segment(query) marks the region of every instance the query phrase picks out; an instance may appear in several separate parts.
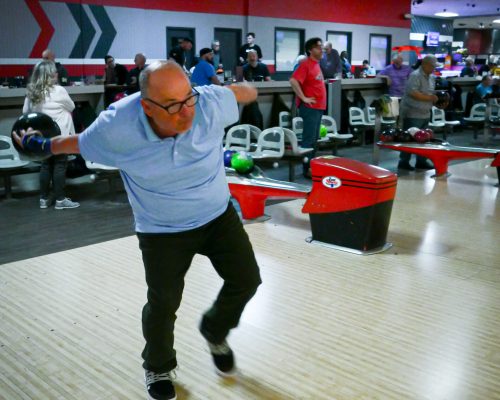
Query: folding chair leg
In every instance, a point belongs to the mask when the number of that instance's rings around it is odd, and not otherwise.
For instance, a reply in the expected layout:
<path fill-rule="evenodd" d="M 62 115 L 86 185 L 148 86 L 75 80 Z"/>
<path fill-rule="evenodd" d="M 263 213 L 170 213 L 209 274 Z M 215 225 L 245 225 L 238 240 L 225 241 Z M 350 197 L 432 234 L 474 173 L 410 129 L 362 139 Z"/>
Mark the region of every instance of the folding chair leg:
<path fill-rule="evenodd" d="M 295 171 L 294 164 L 292 161 L 289 161 L 288 166 L 289 164 L 289 179 L 287 179 L 291 182 L 294 182 Z"/>
<path fill-rule="evenodd" d="M 332 155 L 335 156 L 337 155 L 338 145 L 337 146 L 337 141 L 335 140 L 334 139 L 333 144 Z"/>
<path fill-rule="evenodd" d="M 5 197 L 8 199 L 12 197 L 12 188 L 11 179 L 10 175 L 4 175 L 4 177 L 3 175 L 4 181 Z"/>

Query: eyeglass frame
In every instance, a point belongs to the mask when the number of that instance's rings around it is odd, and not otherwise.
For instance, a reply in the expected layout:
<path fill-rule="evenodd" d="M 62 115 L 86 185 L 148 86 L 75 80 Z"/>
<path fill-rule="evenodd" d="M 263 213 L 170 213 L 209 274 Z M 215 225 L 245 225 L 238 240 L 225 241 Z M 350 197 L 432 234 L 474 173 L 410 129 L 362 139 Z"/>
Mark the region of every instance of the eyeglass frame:
<path fill-rule="evenodd" d="M 161 108 L 166 111 L 169 115 L 173 115 L 179 113 L 184 105 L 188 107 L 193 107 L 198 103 L 200 94 L 195 88 L 191 88 L 195 93 L 191 95 L 184 100 L 179 102 L 175 102 L 167 106 L 163 106 L 163 105 L 147 97 L 144 98 L 144 100 L 148 101 Z M 180 105 L 179 110 L 174 112 L 170 112 L 168 108 L 179 105 Z M 197 100 L 191 105 L 186 104 L 189 100 L 193 98 L 194 96 Z"/>

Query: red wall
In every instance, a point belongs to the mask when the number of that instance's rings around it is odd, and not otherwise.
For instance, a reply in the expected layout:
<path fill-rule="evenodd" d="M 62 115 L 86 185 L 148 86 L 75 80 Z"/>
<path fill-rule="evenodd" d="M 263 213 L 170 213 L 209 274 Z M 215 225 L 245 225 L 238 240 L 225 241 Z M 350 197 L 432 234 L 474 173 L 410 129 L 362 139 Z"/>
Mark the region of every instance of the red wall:
<path fill-rule="evenodd" d="M 403 14 L 411 12 L 410 0 L 386 0 L 380 1 L 354 0 L 310 0 L 306 1 L 288 0 L 228 0 L 224 1 L 210 0 L 203 1 L 195 0 L 49 0 L 68 3 L 96 4 L 100 5 L 162 10 L 222 14 L 245 15 L 253 16 L 320 21 L 406 28 L 410 28 L 411 22 L 404 19 Z"/>
<path fill-rule="evenodd" d="M 315 20 L 327 22 L 346 23 L 406 28 L 410 28 L 411 21 L 403 19 L 404 14 L 411 12 L 410 1 L 400 0 L 366 1 L 368 0 L 335 0 L 331 1 L 321 0 L 298 1 L 296 0 L 250 0 L 250 5 L 249 14 L 254 16 L 310 20 Z"/>

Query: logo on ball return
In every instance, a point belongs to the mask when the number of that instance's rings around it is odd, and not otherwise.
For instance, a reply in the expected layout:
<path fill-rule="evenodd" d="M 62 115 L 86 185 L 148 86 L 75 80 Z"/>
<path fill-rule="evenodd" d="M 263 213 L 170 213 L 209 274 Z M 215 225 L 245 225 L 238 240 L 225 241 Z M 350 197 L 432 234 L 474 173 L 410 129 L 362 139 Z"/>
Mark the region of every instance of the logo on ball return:
<path fill-rule="evenodd" d="M 340 187 L 342 184 L 341 180 L 339 178 L 332 176 L 327 176 L 322 179 L 322 184 L 326 187 L 331 189 L 335 189 Z"/>

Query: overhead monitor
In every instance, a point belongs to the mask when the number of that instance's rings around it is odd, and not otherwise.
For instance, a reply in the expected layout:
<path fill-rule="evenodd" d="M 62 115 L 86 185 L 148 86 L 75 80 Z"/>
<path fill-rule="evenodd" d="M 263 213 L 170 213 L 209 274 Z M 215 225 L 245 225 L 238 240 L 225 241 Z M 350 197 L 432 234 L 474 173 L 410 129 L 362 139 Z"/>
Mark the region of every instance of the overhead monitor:
<path fill-rule="evenodd" d="M 426 46 L 431 47 L 435 47 L 439 46 L 439 32 L 428 32 L 427 35 L 426 42 Z"/>

